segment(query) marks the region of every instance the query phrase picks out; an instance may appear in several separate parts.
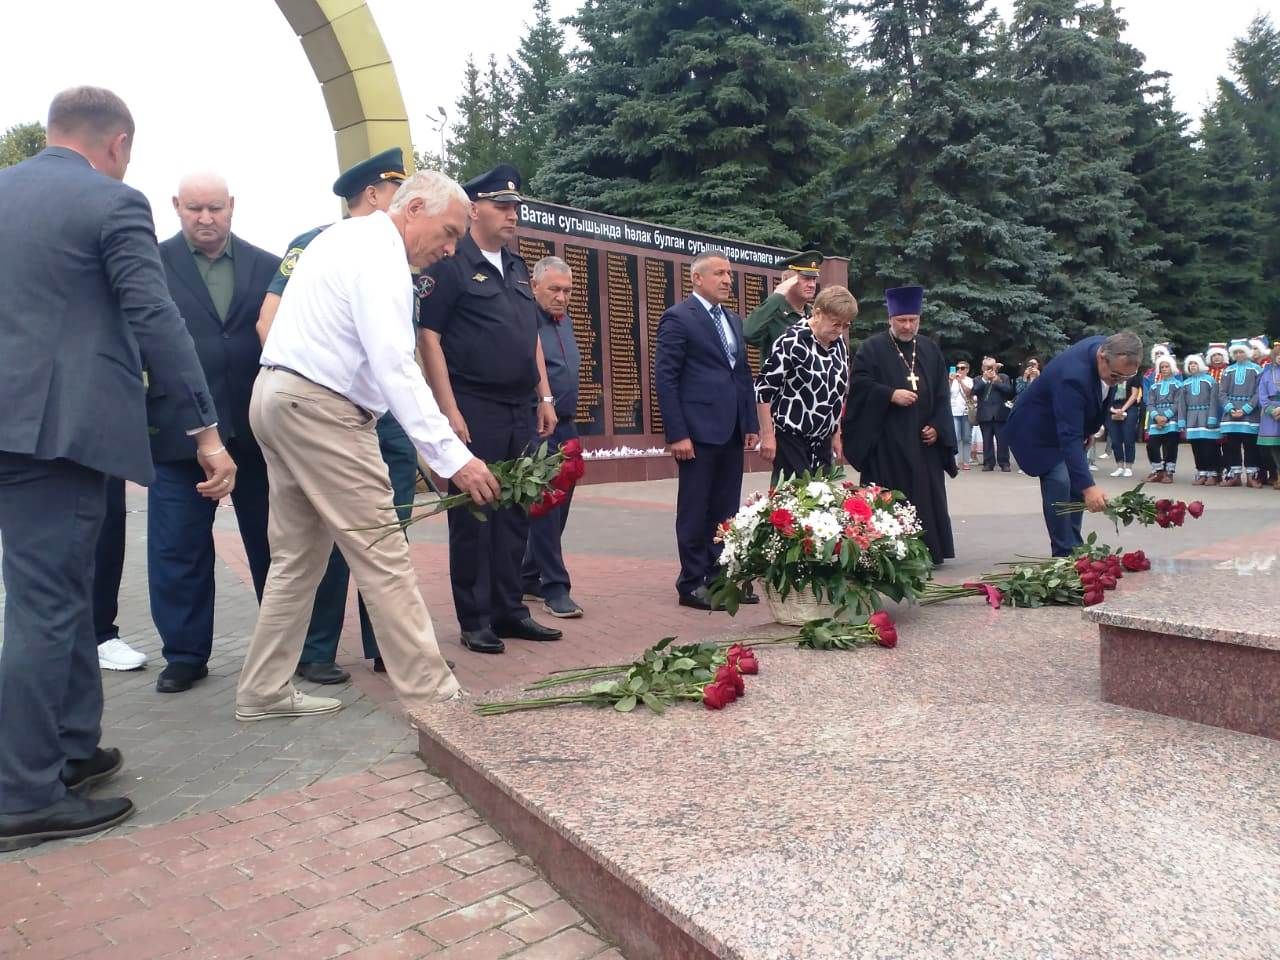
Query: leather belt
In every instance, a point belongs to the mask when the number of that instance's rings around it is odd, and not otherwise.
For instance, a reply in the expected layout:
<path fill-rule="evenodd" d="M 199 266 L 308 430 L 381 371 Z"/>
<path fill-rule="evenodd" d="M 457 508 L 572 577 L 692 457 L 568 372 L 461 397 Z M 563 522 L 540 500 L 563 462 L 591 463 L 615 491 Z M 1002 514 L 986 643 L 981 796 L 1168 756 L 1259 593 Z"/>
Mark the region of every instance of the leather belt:
<path fill-rule="evenodd" d="M 314 385 L 346 401 L 370 419 L 376 419 L 372 413 L 342 394 L 286 366 L 277 364 L 264 364 L 263 367 L 268 370 L 284 372 Z"/>

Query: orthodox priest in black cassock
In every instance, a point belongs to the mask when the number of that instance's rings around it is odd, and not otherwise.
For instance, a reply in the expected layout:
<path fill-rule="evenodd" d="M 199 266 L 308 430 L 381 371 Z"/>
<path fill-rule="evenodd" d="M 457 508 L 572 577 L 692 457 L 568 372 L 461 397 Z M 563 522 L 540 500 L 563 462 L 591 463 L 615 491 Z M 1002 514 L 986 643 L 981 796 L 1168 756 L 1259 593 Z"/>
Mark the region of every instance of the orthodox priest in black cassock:
<path fill-rule="evenodd" d="M 932 341 L 918 335 L 923 288 L 906 286 L 885 291 L 890 317 L 889 329 L 868 338 L 859 348 L 851 366 L 850 394 L 842 427 L 844 456 L 860 474 L 862 484 L 872 483 L 902 491 L 915 508 L 924 528 L 923 537 L 936 564 L 955 555 L 943 473 L 956 477 L 956 439 L 950 406 L 948 373 L 940 349 Z"/>

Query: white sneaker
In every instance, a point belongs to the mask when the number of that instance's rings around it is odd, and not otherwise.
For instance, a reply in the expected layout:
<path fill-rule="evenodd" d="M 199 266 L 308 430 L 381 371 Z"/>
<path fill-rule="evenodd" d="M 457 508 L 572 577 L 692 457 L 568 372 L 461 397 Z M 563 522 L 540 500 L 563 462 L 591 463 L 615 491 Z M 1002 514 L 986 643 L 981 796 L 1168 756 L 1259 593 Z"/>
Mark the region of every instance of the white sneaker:
<path fill-rule="evenodd" d="M 1089 470 L 1092 472 L 1097 472 L 1099 468 L 1095 465 L 1093 464 L 1089 464 Z"/>
<path fill-rule="evenodd" d="M 1117 478 L 1123 476 L 1124 471 L 1124 467 L 1120 467 L 1113 471 L 1109 475 L 1110 477 Z"/>
<path fill-rule="evenodd" d="M 1097 459 L 1101 460 L 1105 460 L 1109 458 L 1109 456 L 1106 452 L 1102 452 L 1097 455 Z"/>
<path fill-rule="evenodd" d="M 332 698 L 313 696 L 296 690 L 273 705 L 262 707 L 252 707 L 237 705 L 235 714 L 237 720 L 248 722 L 274 718 L 288 718 L 328 714 L 336 712 L 342 708 L 342 701 Z"/>
<path fill-rule="evenodd" d="M 1124 468 L 1122 476 L 1125 478 L 1131 478 L 1133 475 L 1133 471 L 1129 468 Z"/>
<path fill-rule="evenodd" d="M 97 646 L 99 663 L 101 670 L 122 671 L 130 671 L 140 669 L 146 665 L 148 658 L 146 654 L 133 648 L 119 637 L 115 637 Z"/>

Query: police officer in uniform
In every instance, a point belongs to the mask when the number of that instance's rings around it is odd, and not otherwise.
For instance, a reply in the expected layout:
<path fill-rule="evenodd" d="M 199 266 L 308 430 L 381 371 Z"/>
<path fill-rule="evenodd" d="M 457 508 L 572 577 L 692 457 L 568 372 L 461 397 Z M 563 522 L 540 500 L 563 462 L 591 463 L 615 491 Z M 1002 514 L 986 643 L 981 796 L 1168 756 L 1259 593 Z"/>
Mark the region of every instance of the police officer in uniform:
<path fill-rule="evenodd" d="M 783 278 L 773 293 L 748 315 L 744 324 L 744 336 L 749 343 L 759 348 L 766 359 L 771 352 L 774 341 L 796 322 L 809 319 L 812 315 L 812 304 L 818 292 L 818 276 L 824 257 L 819 251 L 805 251 L 785 259 L 778 265 L 785 267 Z"/>
<path fill-rule="evenodd" d="M 521 178 L 515 167 L 504 163 L 462 185 L 473 202 L 469 233 L 459 241 L 455 255 L 426 269 L 420 289 L 419 346 L 432 392 L 455 432 L 478 458 L 490 463 L 517 457 L 529 452 L 531 436 L 550 437 L 557 421 L 538 332 L 538 312 L 527 266 L 506 247 L 515 235 Z M 448 512 L 450 579 L 463 645 L 474 652 L 503 653 L 503 637 L 539 641 L 560 639 L 562 633 L 534 621 L 522 599 L 521 566 L 528 534 L 528 517 L 520 507 L 497 510 L 483 523 L 464 507 Z"/>
<path fill-rule="evenodd" d="M 346 561 L 335 545 L 325 574 L 317 590 L 310 624 L 297 672 L 298 677 L 321 685 L 347 682 L 349 673 L 336 665 L 336 654 L 344 619 L 350 573 Z M 345 200 L 351 217 L 361 217 L 387 208 L 406 175 L 401 148 L 392 148 L 361 162 L 343 172 L 333 185 L 333 192 Z M 405 520 L 412 511 L 407 505 L 413 502 L 418 472 L 417 453 L 412 443 L 390 411 L 380 418 L 376 426 L 381 454 L 388 468 L 399 516 Z M 307 247 L 326 227 L 321 225 L 294 238 L 270 286 L 259 315 L 258 332 L 263 344 L 295 265 Z M 364 657 L 373 661 L 375 671 L 384 671 L 373 628 L 361 597 L 359 611 Z"/>

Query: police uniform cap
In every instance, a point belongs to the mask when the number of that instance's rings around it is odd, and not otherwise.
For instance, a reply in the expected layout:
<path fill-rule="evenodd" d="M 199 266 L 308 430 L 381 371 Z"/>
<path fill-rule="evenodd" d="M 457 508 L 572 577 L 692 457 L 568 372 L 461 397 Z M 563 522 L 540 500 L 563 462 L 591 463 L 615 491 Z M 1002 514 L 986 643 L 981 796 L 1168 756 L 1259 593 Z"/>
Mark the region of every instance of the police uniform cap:
<path fill-rule="evenodd" d="M 793 271 L 803 276 L 816 277 L 819 273 L 821 265 L 824 259 L 823 255 L 817 251 L 805 251 L 793 255 L 782 260 L 779 266 Z"/>
<path fill-rule="evenodd" d="M 523 180 L 516 167 L 510 164 L 501 164 L 463 183 L 463 188 L 472 201 L 487 200 L 498 202 L 520 202 L 522 198 L 519 192 Z"/>
<path fill-rule="evenodd" d="M 354 165 L 342 173 L 333 184 L 333 191 L 335 195 L 348 200 L 355 197 L 368 186 L 388 181 L 402 183 L 407 177 L 401 148 L 396 147 L 387 150 Z"/>

